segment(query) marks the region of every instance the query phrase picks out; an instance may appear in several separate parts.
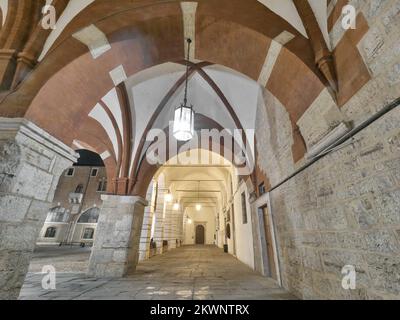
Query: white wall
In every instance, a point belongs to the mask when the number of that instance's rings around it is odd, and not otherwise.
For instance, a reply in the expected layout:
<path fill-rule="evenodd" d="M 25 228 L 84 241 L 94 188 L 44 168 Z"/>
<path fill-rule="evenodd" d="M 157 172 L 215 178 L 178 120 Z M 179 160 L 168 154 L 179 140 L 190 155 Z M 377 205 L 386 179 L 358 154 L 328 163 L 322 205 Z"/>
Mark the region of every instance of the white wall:
<path fill-rule="evenodd" d="M 251 215 L 251 208 L 249 202 L 249 196 L 246 185 L 245 183 L 241 183 L 234 197 L 235 231 L 236 255 L 238 259 L 250 267 L 254 269 L 254 256 L 253 239 L 253 235 Z M 242 210 L 241 195 L 244 191 L 246 193 L 247 219 L 247 223 L 243 224 Z"/>
<path fill-rule="evenodd" d="M 68 229 L 69 224 L 67 223 L 66 223 L 45 222 L 44 225 L 41 230 L 38 238 L 37 243 L 41 243 L 58 244 L 64 240 Z M 45 238 L 45 236 L 46 230 L 50 227 L 54 227 L 57 229 L 56 234 L 54 238 Z"/>
<path fill-rule="evenodd" d="M 185 234 L 184 241 L 184 245 L 191 245 L 195 244 L 195 228 L 198 223 L 205 225 L 205 244 L 210 245 L 216 244 L 214 238 L 216 228 L 215 223 L 215 209 L 206 207 L 202 208 L 202 210 L 198 212 L 195 208 L 190 207 L 186 209 L 186 213 L 193 222 L 190 224 L 186 223 L 184 227 L 185 228 L 184 236 Z"/>
<path fill-rule="evenodd" d="M 86 228 L 91 228 L 95 230 L 96 230 L 97 224 L 98 223 L 77 223 L 75 227 L 75 228 L 72 241 L 73 243 L 88 242 L 93 242 L 94 239 L 82 239 L 84 231 Z"/>
<path fill-rule="evenodd" d="M 2 25 L 4 25 L 4 23 L 5 23 L 8 12 L 8 0 L 0 0 L 0 9 L 2 12 L 3 19 L 2 21 Z"/>

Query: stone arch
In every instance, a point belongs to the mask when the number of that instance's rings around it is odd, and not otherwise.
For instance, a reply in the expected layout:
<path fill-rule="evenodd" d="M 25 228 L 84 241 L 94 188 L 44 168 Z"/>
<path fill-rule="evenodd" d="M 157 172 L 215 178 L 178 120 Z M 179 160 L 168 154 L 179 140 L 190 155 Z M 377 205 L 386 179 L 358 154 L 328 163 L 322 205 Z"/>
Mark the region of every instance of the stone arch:
<path fill-rule="evenodd" d="M 68 27 L 42 62 L 19 88 L 8 96 L 0 106 L 0 114 L 8 116 L 24 116 L 43 128 L 69 145 L 72 141 L 71 132 L 77 129 L 89 110 L 94 105 L 114 86 L 108 72 L 119 64 L 124 66 L 127 76 L 134 74 L 141 70 L 169 61 L 178 61 L 183 59 L 183 40 L 182 15 L 178 1 L 170 1 L 160 4 L 148 4 L 140 9 L 145 11 L 139 16 L 136 7 L 127 5 L 126 1 L 120 1 L 122 10 L 107 14 L 103 11 L 104 17 L 99 13 L 90 20 L 81 18 L 91 12 L 95 13 L 98 6 L 93 4 L 79 14 Z M 197 58 L 228 66 L 248 76 L 257 81 L 262 68 L 266 54 L 273 38 L 285 29 L 297 36 L 291 43 L 283 47 L 283 51 L 287 52 L 280 63 L 290 62 L 296 64 L 301 72 L 308 72 L 308 82 L 315 82 L 317 91 L 323 86 L 313 63 L 311 51 L 297 49 L 299 44 L 309 42 L 283 20 L 258 3 L 246 4 L 246 9 L 252 13 L 243 17 L 227 12 L 219 3 L 216 10 L 214 1 L 206 1 L 199 6 L 196 37 L 197 41 Z M 107 37 L 112 48 L 98 59 L 93 59 L 85 46 L 70 35 L 89 25 L 93 22 Z M 211 36 L 221 31 L 226 33 L 233 32 L 236 36 L 217 40 L 226 41 L 226 45 L 216 45 Z M 46 120 L 52 116 L 61 114 L 63 130 Z M 252 43 L 248 50 L 240 45 L 240 39 L 251 39 Z M 218 55 L 213 54 L 212 47 L 218 47 L 226 52 Z M 272 19 L 274 27 L 262 20 L 263 15 Z M 244 5 L 238 1 L 233 4 L 238 8 Z M 165 18 L 160 19 L 161 10 Z M 96 79 L 95 84 L 88 75 Z M 212 21 L 215 26 L 210 30 Z M 168 39 L 167 45 L 163 39 Z M 72 102 L 70 96 L 75 96 Z M 1 107 L 7 104 L 7 108 Z"/>
<path fill-rule="evenodd" d="M 136 177 L 134 187 L 133 185 L 132 194 L 139 196 L 145 197 L 146 193 L 151 182 L 153 178 L 156 173 L 163 165 L 159 165 L 149 164 L 145 157 L 142 157 Z M 220 124 L 213 120 L 205 116 L 200 114 L 196 114 L 195 119 L 195 123 L 197 123 L 196 133 L 198 133 L 198 137 L 200 137 L 200 129 L 211 129 L 223 130 Z M 235 150 L 241 150 L 239 145 L 237 143 L 226 145 L 220 141 L 218 146 L 220 154 L 219 155 L 229 161 L 235 157 Z M 213 151 L 209 143 L 209 149 L 204 149 L 201 145 L 201 141 L 197 141 L 200 148 L 194 148 L 197 149 L 201 149 L 209 151 Z M 173 154 L 170 154 L 167 149 L 166 161 L 170 160 L 173 157 L 177 155 Z M 168 133 L 168 128 L 165 128 L 163 132 Z M 178 155 L 179 153 L 179 148 L 183 145 L 178 145 Z M 244 177 L 251 177 L 251 174 L 248 174 Z M 167 146 L 169 142 L 167 135 Z M 254 162 L 254 158 L 249 160 Z M 255 164 L 251 162 L 250 165 Z"/>
<path fill-rule="evenodd" d="M 77 223 L 97 223 L 98 221 L 100 210 L 98 207 L 91 207 L 81 213 L 79 218 L 77 219 Z M 94 220 L 96 221 L 91 221 Z"/>

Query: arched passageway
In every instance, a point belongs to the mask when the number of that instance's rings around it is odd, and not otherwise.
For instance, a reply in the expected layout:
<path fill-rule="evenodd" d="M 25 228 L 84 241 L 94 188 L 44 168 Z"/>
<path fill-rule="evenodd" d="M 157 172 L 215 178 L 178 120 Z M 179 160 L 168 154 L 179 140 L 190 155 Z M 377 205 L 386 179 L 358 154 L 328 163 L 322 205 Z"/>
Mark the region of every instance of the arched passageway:
<path fill-rule="evenodd" d="M 272 277 L 278 285 L 302 299 L 390 299 L 399 297 L 398 273 L 400 244 L 398 208 L 399 198 L 399 103 L 398 6 L 396 1 L 351 1 L 356 28 L 343 28 L 345 1 L 202 0 L 198 2 L 109 0 L 53 1 L 56 28 L 43 28 L 42 1 L 1 0 L 0 61 L 0 266 L 0 298 L 14 299 L 18 297 L 38 235 L 50 209 L 50 223 L 41 234 L 45 239 L 58 236 L 57 227 L 70 217 L 54 199 L 60 177 L 74 174 L 73 165 L 79 159 L 76 150 L 86 149 L 97 153 L 104 163 L 104 180 L 96 181 L 103 195 L 96 232 L 89 226 L 79 234 L 94 244 L 88 269 L 89 274 L 98 278 L 119 277 L 134 273 L 138 264 L 152 256 L 162 254 L 183 244 L 196 244 L 196 225 L 204 226 L 204 242 L 226 251 L 263 276 Z M 183 102 L 186 82 L 188 86 L 187 102 L 194 105 L 194 133 L 212 129 L 225 136 L 216 138 L 215 148 L 198 146 L 202 135 L 191 138 L 192 146 L 174 142 L 168 129 L 183 118 L 175 118 L 175 109 Z M 167 163 L 179 154 L 202 148 L 230 159 L 231 164 L 209 167 L 181 168 Z M 343 267 L 357 273 L 356 290 L 348 290 L 342 286 Z M 73 201 L 79 202 L 84 182 L 73 185 Z M 199 216 L 196 206 L 203 196 L 206 210 Z M 165 204 L 163 195 L 170 193 L 178 203 Z M 185 46 L 187 38 L 192 39 L 192 51 Z"/>

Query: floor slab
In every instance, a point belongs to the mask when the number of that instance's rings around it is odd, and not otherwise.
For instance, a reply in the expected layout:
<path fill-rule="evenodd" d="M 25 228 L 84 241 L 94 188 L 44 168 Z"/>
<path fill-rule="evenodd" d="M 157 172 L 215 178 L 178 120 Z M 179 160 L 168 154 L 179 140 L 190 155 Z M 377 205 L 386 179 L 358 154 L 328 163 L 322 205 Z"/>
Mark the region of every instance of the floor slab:
<path fill-rule="evenodd" d="M 20 299 L 25 300 L 45 299 L 56 300 L 106 300 L 110 299 L 133 300 L 174 300 L 178 299 L 193 300 L 276 300 L 296 299 L 295 297 L 279 287 L 274 280 L 263 277 L 241 262 L 234 257 L 213 246 L 184 246 L 140 263 L 135 273 L 124 278 L 118 279 L 98 279 L 86 277 L 85 272 L 89 251 L 80 251 L 76 249 L 47 252 L 43 251 L 35 255 L 21 292 Z M 46 290 L 42 289 L 43 274 L 39 273 L 43 265 L 54 262 L 57 271 L 56 278 L 56 290 Z"/>

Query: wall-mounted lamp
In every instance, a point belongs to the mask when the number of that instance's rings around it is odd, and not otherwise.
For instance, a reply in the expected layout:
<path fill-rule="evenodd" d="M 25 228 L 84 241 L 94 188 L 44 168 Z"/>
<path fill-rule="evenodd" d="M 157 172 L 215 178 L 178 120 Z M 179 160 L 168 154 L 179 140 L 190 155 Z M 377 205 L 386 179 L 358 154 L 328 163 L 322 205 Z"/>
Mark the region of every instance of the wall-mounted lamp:
<path fill-rule="evenodd" d="M 178 211 L 180 208 L 180 204 L 176 201 L 173 205 L 173 209 L 174 211 Z"/>
<path fill-rule="evenodd" d="M 170 194 L 169 190 L 165 195 L 164 198 L 165 196 L 165 201 L 169 203 L 173 201 L 173 196 L 171 192 Z"/>

